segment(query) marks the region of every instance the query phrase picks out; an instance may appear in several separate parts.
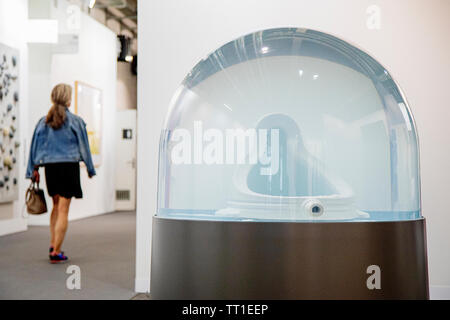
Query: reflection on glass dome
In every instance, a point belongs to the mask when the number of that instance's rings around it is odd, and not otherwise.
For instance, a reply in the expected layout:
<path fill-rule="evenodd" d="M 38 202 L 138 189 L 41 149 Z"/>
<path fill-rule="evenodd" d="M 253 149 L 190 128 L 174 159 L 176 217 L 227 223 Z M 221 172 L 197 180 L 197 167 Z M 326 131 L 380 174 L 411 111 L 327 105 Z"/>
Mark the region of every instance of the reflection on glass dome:
<path fill-rule="evenodd" d="M 413 119 L 401 92 L 387 71 L 371 57 L 348 43 L 326 34 L 310 30 L 289 28 L 262 31 L 242 37 L 223 46 L 196 65 L 186 78 L 174 96 L 161 138 L 159 177 L 158 216 L 179 219 L 266 221 L 379 221 L 417 219 L 421 217 L 417 138 Z"/>

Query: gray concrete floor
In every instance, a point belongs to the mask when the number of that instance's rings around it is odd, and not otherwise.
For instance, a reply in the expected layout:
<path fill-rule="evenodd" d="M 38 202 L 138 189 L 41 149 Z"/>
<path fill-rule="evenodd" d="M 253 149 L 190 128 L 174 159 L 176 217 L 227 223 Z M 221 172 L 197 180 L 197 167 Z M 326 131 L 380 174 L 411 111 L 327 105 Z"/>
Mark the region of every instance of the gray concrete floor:
<path fill-rule="evenodd" d="M 135 260 L 135 212 L 120 212 L 69 222 L 69 228 L 63 248 L 70 260 L 65 264 L 51 265 L 48 261 L 49 232 L 48 227 L 30 227 L 28 231 L 22 233 L 0 237 L 0 299 L 130 299 L 136 296 L 134 292 Z M 70 275 L 66 273 L 67 268 L 72 265 L 79 266 L 81 271 L 81 290 L 67 290 L 66 282 Z"/>
<path fill-rule="evenodd" d="M 150 294 L 142 293 L 140 293 L 138 294 L 131 299 L 132 300 L 151 300 L 151 298 Z"/>

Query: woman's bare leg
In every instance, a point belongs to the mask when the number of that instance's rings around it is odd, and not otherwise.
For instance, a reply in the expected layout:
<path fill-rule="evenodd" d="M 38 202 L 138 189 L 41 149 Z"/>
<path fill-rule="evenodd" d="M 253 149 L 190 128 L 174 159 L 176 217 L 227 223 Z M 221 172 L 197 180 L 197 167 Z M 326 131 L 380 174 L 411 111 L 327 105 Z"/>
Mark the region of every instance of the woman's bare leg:
<path fill-rule="evenodd" d="M 53 206 L 50 219 L 50 230 L 51 236 L 50 247 L 54 248 L 55 246 L 55 228 L 58 215 L 59 195 L 57 195 L 52 197 L 53 202 Z"/>
<path fill-rule="evenodd" d="M 58 215 L 55 227 L 55 241 L 54 254 L 59 254 L 61 251 L 61 247 L 67 230 L 68 224 L 68 216 L 71 200 L 63 197 L 59 197 L 58 206 Z"/>

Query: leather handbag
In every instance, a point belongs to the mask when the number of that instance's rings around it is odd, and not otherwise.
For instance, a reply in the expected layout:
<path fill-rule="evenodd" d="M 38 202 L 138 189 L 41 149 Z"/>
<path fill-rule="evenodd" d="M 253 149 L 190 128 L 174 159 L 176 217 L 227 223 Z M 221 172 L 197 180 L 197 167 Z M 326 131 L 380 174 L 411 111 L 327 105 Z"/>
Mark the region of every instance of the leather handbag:
<path fill-rule="evenodd" d="M 39 183 L 33 182 L 32 180 L 31 184 L 26 193 L 26 201 L 27 211 L 29 214 L 38 215 L 43 214 L 47 212 L 47 206 L 45 198 L 44 191 L 43 190 L 39 188 Z"/>

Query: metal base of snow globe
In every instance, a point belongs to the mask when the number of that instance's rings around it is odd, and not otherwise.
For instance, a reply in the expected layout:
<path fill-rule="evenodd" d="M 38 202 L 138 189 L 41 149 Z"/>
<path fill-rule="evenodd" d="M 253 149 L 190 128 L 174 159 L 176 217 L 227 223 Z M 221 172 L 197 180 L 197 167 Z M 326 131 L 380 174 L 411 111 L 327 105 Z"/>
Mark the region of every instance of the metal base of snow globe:
<path fill-rule="evenodd" d="M 257 222 L 187 220 L 153 217 L 151 292 L 153 299 L 429 299 L 427 265 L 425 219 L 404 221 L 343 223 L 339 222 Z"/>

